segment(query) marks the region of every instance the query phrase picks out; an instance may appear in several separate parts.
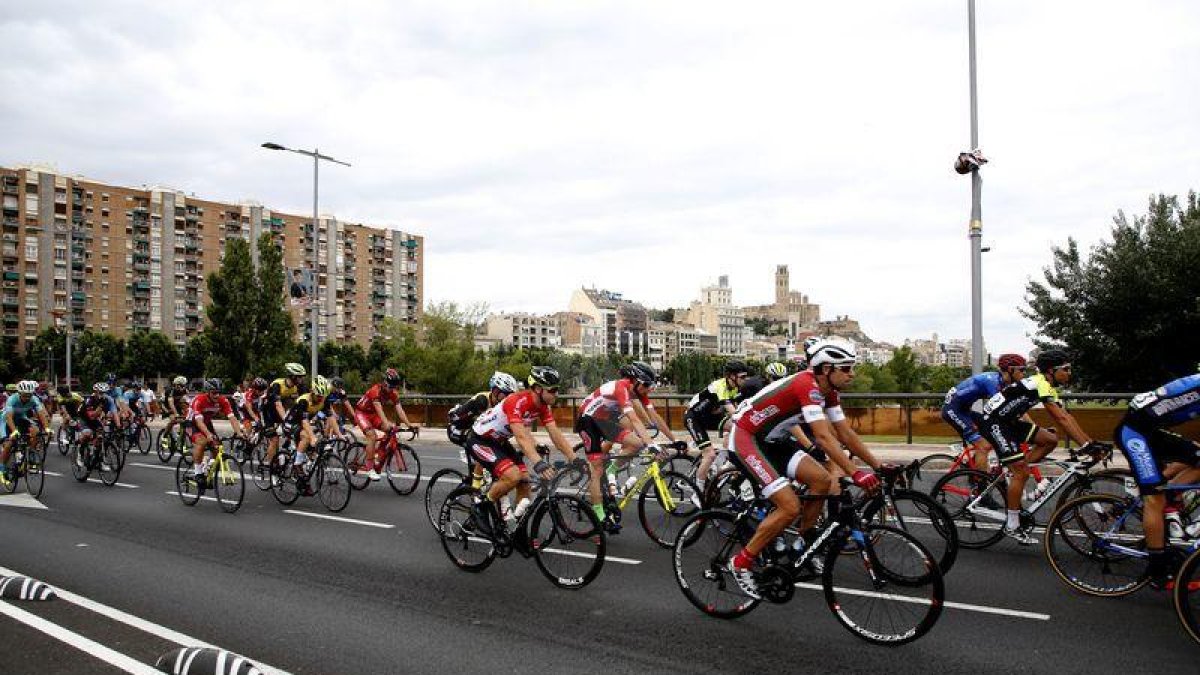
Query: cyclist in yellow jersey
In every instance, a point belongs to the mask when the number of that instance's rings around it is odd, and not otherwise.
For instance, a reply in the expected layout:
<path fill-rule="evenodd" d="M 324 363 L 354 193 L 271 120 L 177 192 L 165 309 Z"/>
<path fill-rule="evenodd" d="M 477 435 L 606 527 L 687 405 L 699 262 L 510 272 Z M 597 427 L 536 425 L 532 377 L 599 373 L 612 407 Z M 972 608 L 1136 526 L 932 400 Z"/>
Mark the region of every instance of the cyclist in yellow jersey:
<path fill-rule="evenodd" d="M 287 412 L 282 428 L 282 434 L 296 441 L 296 452 L 294 464 L 302 465 L 308 456 L 308 451 L 316 445 L 316 435 L 314 424 L 325 406 L 325 400 L 332 388 L 330 383 L 324 376 L 318 375 L 313 378 L 311 392 L 299 395 Z"/>
<path fill-rule="evenodd" d="M 749 377 L 749 369 L 743 362 L 735 360 L 727 363 L 724 369 L 724 377 L 713 381 L 703 390 L 693 396 L 684 415 L 685 426 L 702 455 L 696 474 L 696 483 L 702 494 L 716 454 L 707 431 L 719 431 L 722 421 L 732 416 L 735 410 L 735 399 L 739 393 L 741 384 Z"/>
<path fill-rule="evenodd" d="M 304 366 L 298 363 L 290 362 L 285 365 L 286 376 L 272 381 L 264 395 L 260 410 L 263 424 L 263 436 L 268 439 L 266 465 L 271 466 L 278 450 L 280 440 L 278 432 L 278 428 L 284 421 L 288 414 L 288 408 L 300 394 L 300 384 L 306 373 Z"/>

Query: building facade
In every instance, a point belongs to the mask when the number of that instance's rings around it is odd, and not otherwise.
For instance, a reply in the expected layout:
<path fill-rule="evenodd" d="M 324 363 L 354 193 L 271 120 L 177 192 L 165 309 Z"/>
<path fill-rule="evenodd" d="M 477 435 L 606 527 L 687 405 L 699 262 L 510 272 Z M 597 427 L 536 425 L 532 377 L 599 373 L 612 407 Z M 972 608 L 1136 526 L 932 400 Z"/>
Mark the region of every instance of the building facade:
<path fill-rule="evenodd" d="M 732 290 L 727 276 L 721 275 L 717 284 L 702 288 L 699 299 L 690 303 L 687 322 L 706 332 L 718 336 L 718 354 L 726 356 L 745 356 L 745 342 L 748 335 L 743 309 L 732 304 Z"/>
<path fill-rule="evenodd" d="M 486 334 L 488 338 L 495 339 L 501 344 L 523 349 L 538 348 L 559 348 L 561 344 L 558 319 L 553 316 L 545 316 L 523 313 L 512 313 L 488 316 L 486 323 Z"/>
<path fill-rule="evenodd" d="M 773 304 L 745 307 L 745 318 L 755 320 L 765 320 L 774 328 L 778 328 L 786 335 L 794 338 L 803 331 L 810 331 L 815 329 L 820 320 L 820 306 L 809 302 L 808 296 L 797 291 L 792 290 L 790 286 L 790 273 L 787 265 L 777 265 L 774 277 L 775 300 Z"/>
<path fill-rule="evenodd" d="M 0 168 L 0 223 L 2 227 L 3 287 L 0 296 L 4 335 L 22 348 L 45 327 L 109 332 L 121 338 L 136 330 L 158 330 L 181 345 L 203 329 L 207 298 L 206 275 L 219 270 L 228 237 L 247 238 L 256 258 L 258 235 L 270 231 L 282 247 L 285 267 L 311 269 L 314 245 L 310 217 L 273 212 L 255 203 L 229 203 L 206 200 L 165 187 L 129 188 L 61 174 L 48 168 Z M 348 223 L 324 216 L 318 224 L 317 251 L 322 261 L 317 272 L 321 338 L 368 343 L 385 316 L 414 322 L 423 306 L 423 238 L 403 232 Z M 300 305 L 292 308 L 301 336 L 308 334 L 307 309 Z"/>
<path fill-rule="evenodd" d="M 601 289 L 580 288 L 575 290 L 572 294 L 568 308 L 569 312 L 587 315 L 594 321 L 602 332 L 605 353 L 627 355 L 644 358 L 649 352 L 647 331 L 649 320 L 648 311 L 640 304 L 623 298 L 621 294 Z"/>
<path fill-rule="evenodd" d="M 605 354 L 605 332 L 599 323 L 588 314 L 566 311 L 551 315 L 557 322 L 559 335 L 564 351 L 588 357 L 600 356 Z"/>

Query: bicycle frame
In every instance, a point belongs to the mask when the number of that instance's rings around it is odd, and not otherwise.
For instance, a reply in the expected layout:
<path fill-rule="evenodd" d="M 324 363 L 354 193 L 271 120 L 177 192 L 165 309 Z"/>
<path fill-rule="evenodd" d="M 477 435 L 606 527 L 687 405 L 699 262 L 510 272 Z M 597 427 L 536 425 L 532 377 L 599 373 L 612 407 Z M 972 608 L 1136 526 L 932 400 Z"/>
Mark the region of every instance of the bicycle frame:
<path fill-rule="evenodd" d="M 955 458 L 946 472 L 949 473 L 957 470 L 961 468 L 975 468 L 973 462 L 973 453 L 971 448 L 961 443 L 957 443 L 949 446 Z M 1030 466 L 1030 475 L 1035 481 L 1039 482 L 1044 478 L 1038 465 L 1047 461 L 1055 461 L 1047 459 L 1042 462 Z M 1024 449 L 1029 444 L 1022 444 Z"/>
<path fill-rule="evenodd" d="M 1052 481 L 1043 494 L 1025 509 L 1030 513 L 1036 513 L 1047 503 L 1058 494 L 1060 490 L 1076 477 L 1089 475 L 1089 469 L 1097 463 L 1075 460 L 1061 460 L 1047 459 L 1039 464 L 1051 464 L 1063 469 L 1062 473 Z M 987 495 L 994 492 L 1002 479 L 1010 477 L 1009 472 L 1006 471 L 989 482 L 985 488 L 966 505 L 966 510 L 974 515 L 987 517 L 1001 521 L 1005 520 L 1007 516 L 1005 512 L 1001 512 L 980 505 Z M 967 492 L 957 488 L 946 487 L 947 491 L 965 496 Z"/>
<path fill-rule="evenodd" d="M 1101 536 L 1098 543 L 1102 549 L 1130 557 L 1147 558 L 1148 554 L 1145 551 L 1118 544 L 1112 542 L 1119 539 L 1125 539 L 1129 537 L 1119 537 L 1110 533 L 1117 532 L 1132 513 L 1141 513 L 1143 506 L 1143 498 L 1139 495 L 1129 500 L 1129 506 L 1105 533 L 1110 536 Z M 1168 538 L 1168 545 L 1183 548 L 1188 554 L 1200 548 L 1200 539 L 1174 539 Z M 1200 489 L 1200 483 L 1192 484 L 1164 485 L 1161 489 L 1171 491 L 1183 491 Z"/>
<path fill-rule="evenodd" d="M 661 477 L 661 469 L 660 464 L 652 453 L 640 453 L 636 458 L 646 460 L 647 468 L 637 479 L 635 483 L 617 503 L 619 509 L 624 510 L 641 493 L 648 482 L 652 480 L 663 507 L 669 511 L 673 511 L 678 504 L 671 494 L 669 488 Z"/>

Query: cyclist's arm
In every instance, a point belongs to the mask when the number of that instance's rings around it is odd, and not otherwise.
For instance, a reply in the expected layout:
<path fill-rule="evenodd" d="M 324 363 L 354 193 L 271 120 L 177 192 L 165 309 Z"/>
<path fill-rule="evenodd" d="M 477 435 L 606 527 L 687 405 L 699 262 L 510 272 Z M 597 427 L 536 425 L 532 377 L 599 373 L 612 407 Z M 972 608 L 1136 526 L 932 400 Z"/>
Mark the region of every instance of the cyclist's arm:
<path fill-rule="evenodd" d="M 197 415 L 193 418 L 192 422 L 199 430 L 211 439 L 215 436 L 214 432 L 209 429 L 206 419 L 203 415 Z"/>
<path fill-rule="evenodd" d="M 635 434 L 644 444 L 648 445 L 653 442 L 645 425 L 642 420 L 647 417 L 646 411 L 639 401 L 631 399 L 630 404 L 634 414 L 623 413 L 623 417 L 628 421 Z"/>
<path fill-rule="evenodd" d="M 536 442 L 528 427 L 522 423 L 509 421 L 509 425 L 513 433 L 513 437 L 522 453 L 530 462 L 535 463 L 542 460 L 537 451 Z"/>
<path fill-rule="evenodd" d="M 1091 442 L 1092 439 L 1082 430 L 1076 419 L 1059 404 L 1054 402 L 1047 402 L 1044 407 L 1047 413 L 1054 422 L 1056 426 L 1064 430 L 1067 436 L 1081 446 Z"/>
<path fill-rule="evenodd" d="M 851 455 L 857 457 L 874 470 L 878 468 L 880 464 L 877 459 L 846 420 L 842 420 L 832 423 L 840 443 L 849 449 Z"/>
<path fill-rule="evenodd" d="M 401 404 L 398 401 L 394 407 L 398 419 L 403 422 L 405 426 L 411 428 L 417 426 L 410 422 Z"/>
<path fill-rule="evenodd" d="M 664 436 L 672 443 L 678 441 L 669 428 L 665 420 L 655 408 L 652 407 L 646 410 L 653 422 Z"/>
<path fill-rule="evenodd" d="M 574 461 L 577 457 L 575 452 L 571 445 L 567 440 L 562 432 L 557 426 L 557 424 L 547 424 L 546 429 L 549 436 L 556 449 L 570 461 Z"/>
<path fill-rule="evenodd" d="M 788 430 L 789 434 L 804 448 L 809 448 L 813 446 L 813 441 L 805 433 L 801 425 L 793 425 Z"/>
<path fill-rule="evenodd" d="M 810 420 L 809 425 L 813 432 L 816 444 L 826 453 L 827 457 L 847 475 L 852 475 L 857 469 L 837 439 L 833 425 L 828 419 Z"/>

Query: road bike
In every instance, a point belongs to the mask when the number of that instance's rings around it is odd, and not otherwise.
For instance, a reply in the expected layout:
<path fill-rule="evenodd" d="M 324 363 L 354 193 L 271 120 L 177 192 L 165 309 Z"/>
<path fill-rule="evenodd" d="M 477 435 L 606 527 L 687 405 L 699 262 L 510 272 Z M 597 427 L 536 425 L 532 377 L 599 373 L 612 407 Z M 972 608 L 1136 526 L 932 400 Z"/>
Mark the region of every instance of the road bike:
<path fill-rule="evenodd" d="M 162 463 L 169 463 L 172 457 L 177 453 L 186 455 L 187 441 L 183 420 L 177 420 L 171 428 L 164 427 L 156 432 L 154 443 L 159 458 Z"/>
<path fill-rule="evenodd" d="M 79 423 L 74 420 L 62 422 L 58 428 L 56 435 L 56 441 L 59 452 L 64 456 L 68 455 L 78 436 L 80 427 Z"/>
<path fill-rule="evenodd" d="M 35 498 L 40 497 L 44 489 L 45 470 L 44 466 L 46 451 L 44 444 L 36 442 L 30 446 L 27 434 L 18 434 L 14 440 L 6 464 L 6 471 L 9 482 L 5 488 L 9 493 L 15 492 L 21 479 L 25 479 L 27 492 Z"/>
<path fill-rule="evenodd" d="M 401 433 L 409 433 L 409 441 L 415 440 L 421 430 L 417 427 L 405 428 L 393 425 L 375 445 L 376 457 L 382 455 L 381 470 L 394 492 L 399 495 L 408 495 L 414 492 L 419 484 L 421 472 L 420 460 L 415 450 L 408 444 L 400 441 L 398 437 Z M 371 481 L 366 471 L 370 469 L 366 457 L 365 445 L 359 442 L 354 442 L 346 450 L 344 461 L 350 473 L 351 485 L 356 489 L 365 489 Z"/>
<path fill-rule="evenodd" d="M 827 606 L 841 624 L 859 638 L 880 645 L 900 645 L 917 639 L 930 630 L 941 614 L 944 600 L 944 580 L 934 557 L 916 538 L 894 527 L 863 522 L 852 501 L 849 478 L 841 478 L 841 495 L 800 497 L 828 501 L 832 515 L 809 544 L 795 528 L 788 528 L 759 555 L 756 576 L 759 598 L 744 592 L 731 571 L 731 559 L 751 538 L 772 507 L 771 501 L 757 498 L 740 506 L 739 510 L 704 509 L 687 520 L 674 546 L 672 560 L 677 585 L 691 604 L 711 617 L 734 619 L 754 610 L 763 600 L 776 604 L 788 603 L 798 588 L 823 591 Z M 819 575 L 821 584 L 809 583 Z"/>
<path fill-rule="evenodd" d="M 300 496 L 316 496 L 325 508 L 331 512 L 339 512 L 345 509 L 349 502 L 352 490 L 349 473 L 344 462 L 327 441 L 319 441 L 312 450 L 315 456 L 300 456 L 295 449 L 295 441 L 291 438 L 283 438 L 272 466 L 257 466 L 256 478 L 265 471 L 269 481 L 268 488 L 279 503 L 286 506 L 295 503 Z"/>
<path fill-rule="evenodd" d="M 1197 549 L 1187 558 L 1176 575 L 1173 596 L 1174 607 L 1182 625 L 1189 636 L 1200 644 L 1200 549 Z"/>
<path fill-rule="evenodd" d="M 88 439 L 81 439 L 72 446 L 69 461 L 73 477 L 79 482 L 85 482 L 93 471 L 97 472 L 102 484 L 112 487 L 118 480 L 124 464 L 124 457 L 117 434 L 110 428 L 104 431 L 96 432 Z"/>
<path fill-rule="evenodd" d="M 225 443 L 218 437 L 206 450 L 214 453 L 211 459 L 206 458 L 201 466 L 203 472 L 198 476 L 194 473 L 191 454 L 182 451 L 176 465 L 175 480 L 178 494 L 185 505 L 194 506 L 208 489 L 214 490 L 216 500 L 225 513 L 235 513 L 243 503 L 245 488 L 245 476 L 241 465 L 225 451 Z"/>
<path fill-rule="evenodd" d="M 674 451 L 645 449 L 634 455 L 609 454 L 605 458 L 608 465 L 615 462 L 632 472 L 631 466 L 635 464 L 646 468 L 638 475 L 630 475 L 623 484 L 617 485 L 618 477 L 606 487 L 602 485 L 602 496 L 606 519 L 611 531 L 619 531 L 623 512 L 636 498 L 639 521 L 651 541 L 664 548 L 671 548 L 684 522 L 700 509 L 700 491 L 691 479 L 682 474 L 662 468 L 675 455 Z"/>

